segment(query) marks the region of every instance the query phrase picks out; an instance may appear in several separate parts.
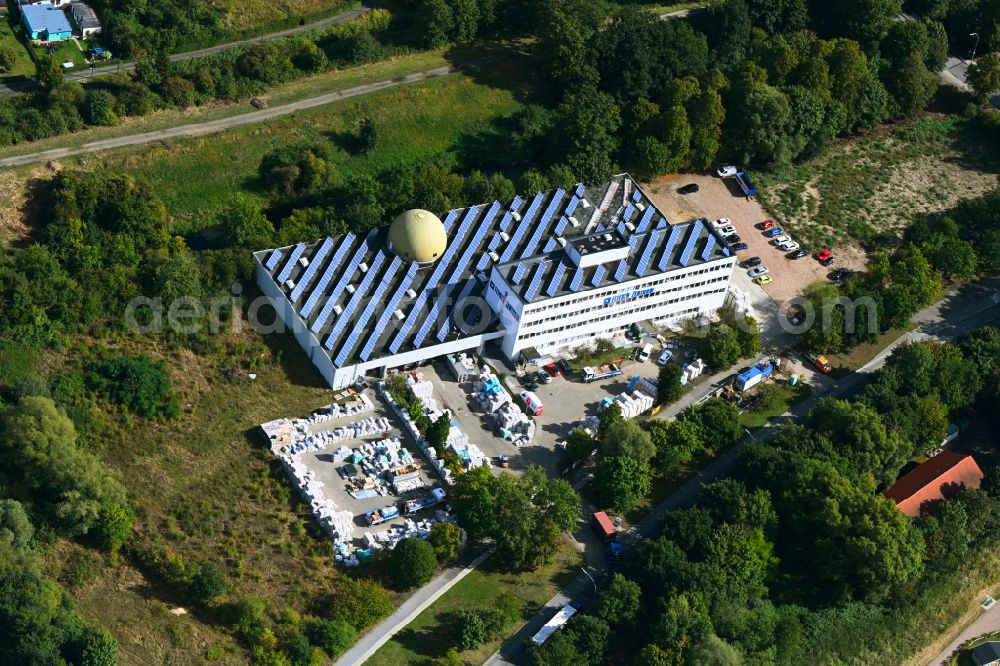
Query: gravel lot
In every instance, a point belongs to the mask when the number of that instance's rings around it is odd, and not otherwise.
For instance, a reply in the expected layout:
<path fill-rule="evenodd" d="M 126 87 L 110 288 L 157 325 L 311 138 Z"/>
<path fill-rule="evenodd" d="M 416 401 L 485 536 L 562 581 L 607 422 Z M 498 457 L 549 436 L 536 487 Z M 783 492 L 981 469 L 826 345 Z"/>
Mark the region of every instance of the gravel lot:
<path fill-rule="evenodd" d="M 792 261 L 754 226 L 771 216 L 756 200 L 749 201 L 743 196 L 734 179 L 722 179 L 708 175 L 675 174 L 663 177 L 651 183 L 643 184 L 644 189 L 651 199 L 672 222 L 680 222 L 700 216 L 712 220 L 722 217 L 730 218 L 737 233 L 750 248 L 737 254 L 741 261 L 759 255 L 774 281 L 762 288 L 765 293 L 780 305 L 802 293 L 803 289 L 813 282 L 826 280 L 829 272 L 842 266 L 852 270 L 863 270 L 867 260 L 861 251 L 853 248 L 832 248 L 837 262 L 829 268 L 821 265 L 811 256 Z M 676 188 L 689 183 L 697 183 L 700 188 L 699 192 L 688 195 L 679 195 Z M 737 268 L 737 274 L 747 275 L 745 270 Z M 814 253 L 818 248 L 804 248 Z M 737 285 L 745 289 L 741 280 Z"/>

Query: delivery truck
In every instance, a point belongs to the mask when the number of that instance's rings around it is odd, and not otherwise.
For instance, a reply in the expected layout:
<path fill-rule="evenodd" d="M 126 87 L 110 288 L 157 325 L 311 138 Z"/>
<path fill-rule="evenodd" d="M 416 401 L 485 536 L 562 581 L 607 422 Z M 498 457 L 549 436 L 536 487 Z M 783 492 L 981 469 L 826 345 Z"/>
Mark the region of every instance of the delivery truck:
<path fill-rule="evenodd" d="M 444 501 L 446 494 L 444 490 L 440 488 L 433 488 L 431 497 L 425 497 L 406 500 L 403 506 L 404 514 L 408 515 L 416 512 L 439 504 Z"/>
<path fill-rule="evenodd" d="M 825 356 L 808 353 L 804 355 L 812 365 L 824 373 L 831 373 L 832 367 L 828 360 Z"/>
<path fill-rule="evenodd" d="M 585 382 L 591 382 L 602 379 L 623 374 L 622 366 L 622 362 L 618 360 L 603 365 L 598 367 L 585 367 L 583 370 L 583 377 Z"/>
<path fill-rule="evenodd" d="M 365 519 L 369 526 L 374 526 L 386 522 L 400 515 L 399 509 L 393 505 L 390 506 L 370 511 L 365 514 Z"/>
<path fill-rule="evenodd" d="M 599 511 L 592 514 L 591 525 L 597 535 L 604 541 L 609 541 L 614 540 L 617 536 L 617 530 L 608 515 L 603 511 Z"/>

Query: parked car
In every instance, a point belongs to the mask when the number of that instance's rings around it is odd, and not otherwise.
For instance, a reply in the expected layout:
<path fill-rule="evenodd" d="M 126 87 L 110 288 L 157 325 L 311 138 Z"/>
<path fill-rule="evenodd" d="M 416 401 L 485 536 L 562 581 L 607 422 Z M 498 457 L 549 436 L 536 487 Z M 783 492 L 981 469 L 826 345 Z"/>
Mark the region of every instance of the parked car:
<path fill-rule="evenodd" d="M 771 275 L 765 274 L 757 277 L 753 281 L 760 285 L 765 285 L 774 281 Z"/>
<path fill-rule="evenodd" d="M 719 233 L 723 235 L 724 237 L 736 234 L 736 229 L 732 226 L 726 226 L 718 229 Z"/>
<path fill-rule="evenodd" d="M 800 248 L 792 252 L 787 255 L 789 259 L 799 259 L 808 255 L 808 252 L 804 249 Z"/>
<path fill-rule="evenodd" d="M 751 268 L 759 265 L 763 262 L 760 257 L 755 256 L 745 260 L 741 263 L 742 267 L 747 268 Z"/>
<path fill-rule="evenodd" d="M 544 371 L 551 377 L 558 377 L 561 373 L 559 367 L 553 363 L 549 363 L 543 367 Z"/>
<path fill-rule="evenodd" d="M 756 266 L 748 271 L 749 277 L 754 278 L 768 273 L 767 267 L 763 266 Z"/>
<path fill-rule="evenodd" d="M 715 220 L 711 223 L 714 228 L 717 228 L 729 226 L 732 224 L 730 219 L 723 217 Z"/>
<path fill-rule="evenodd" d="M 824 266 L 828 266 L 832 265 L 835 261 L 835 259 L 833 256 L 829 256 L 825 258 L 820 260 L 819 263 Z"/>
<path fill-rule="evenodd" d="M 659 357 L 657 361 L 659 365 L 666 365 L 672 357 L 672 352 L 668 350 L 664 350 L 662 354 Z"/>
<path fill-rule="evenodd" d="M 569 361 L 565 359 L 561 359 L 558 361 L 558 365 L 561 369 L 564 375 L 568 375 L 572 374 L 573 370 L 571 365 Z"/>
<path fill-rule="evenodd" d="M 698 192 L 700 188 L 696 183 L 691 183 L 678 188 L 677 192 L 680 194 L 685 195 Z"/>
<path fill-rule="evenodd" d="M 639 362 L 644 362 L 649 359 L 652 351 L 652 347 L 650 344 L 646 344 L 639 352 L 636 357 Z"/>
<path fill-rule="evenodd" d="M 738 242 L 729 246 L 732 251 L 744 251 L 749 249 L 749 245 L 744 242 Z"/>
<path fill-rule="evenodd" d="M 784 234 L 784 230 L 778 227 L 774 227 L 762 234 L 766 237 L 770 238 L 774 238 L 780 236 Z"/>
<path fill-rule="evenodd" d="M 818 261 L 822 261 L 832 256 L 832 254 L 829 249 L 824 249 L 816 253 L 815 257 Z"/>
<path fill-rule="evenodd" d="M 847 278 L 851 273 L 851 271 L 845 268 L 839 268 L 834 271 L 829 275 L 829 279 L 835 282 L 838 282 Z"/>
<path fill-rule="evenodd" d="M 789 252 L 799 249 L 800 245 L 796 242 L 790 240 L 779 244 L 779 248 L 784 251 Z"/>
<path fill-rule="evenodd" d="M 792 239 L 786 235 L 783 235 L 772 238 L 772 243 L 775 245 L 779 245 L 786 242 L 790 241 Z"/>
<path fill-rule="evenodd" d="M 542 384 L 548 384 L 552 382 L 552 376 L 547 372 L 538 372 L 535 377 L 535 382 Z"/>
<path fill-rule="evenodd" d="M 763 231 L 767 231 L 775 226 L 775 221 L 768 219 L 754 226 Z"/>
<path fill-rule="evenodd" d="M 732 176 L 736 174 L 738 170 L 736 166 L 727 165 L 721 167 L 716 171 L 717 175 L 721 178 Z"/>
<path fill-rule="evenodd" d="M 740 236 L 736 234 L 725 237 L 726 243 L 731 246 L 743 242 Z"/>

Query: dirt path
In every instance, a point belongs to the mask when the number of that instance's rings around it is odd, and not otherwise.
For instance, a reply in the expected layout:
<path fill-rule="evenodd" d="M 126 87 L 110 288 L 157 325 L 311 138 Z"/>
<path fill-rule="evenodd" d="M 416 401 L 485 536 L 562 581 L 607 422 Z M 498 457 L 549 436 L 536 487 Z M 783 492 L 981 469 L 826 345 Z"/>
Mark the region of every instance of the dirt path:
<path fill-rule="evenodd" d="M 416 83 L 451 74 L 466 68 L 478 66 L 493 58 L 489 57 L 456 65 L 449 65 L 405 76 L 308 98 L 283 105 L 216 120 L 184 125 L 166 129 L 124 136 L 88 143 L 78 147 L 53 149 L 17 156 L 0 159 L 0 168 L 28 165 L 37 162 L 61 159 L 77 155 L 100 152 L 122 147 L 146 144 L 173 138 L 198 136 L 218 133 L 234 127 L 262 122 L 304 110 L 322 106 L 346 99 L 408 84 Z"/>

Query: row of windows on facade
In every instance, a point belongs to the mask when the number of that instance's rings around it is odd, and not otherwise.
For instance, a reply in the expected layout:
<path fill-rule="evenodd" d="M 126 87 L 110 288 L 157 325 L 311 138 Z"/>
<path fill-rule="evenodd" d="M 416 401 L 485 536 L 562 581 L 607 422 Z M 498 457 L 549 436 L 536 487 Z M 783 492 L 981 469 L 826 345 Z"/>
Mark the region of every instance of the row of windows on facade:
<path fill-rule="evenodd" d="M 658 291 L 653 293 L 647 293 L 637 297 L 615 302 L 613 305 L 619 305 L 626 304 L 646 299 L 658 298 L 665 294 L 683 290 L 694 289 L 722 281 L 727 281 L 729 276 L 722 276 L 711 279 L 691 284 Z M 526 321 L 522 324 L 522 329 L 526 329 L 542 325 L 548 324 L 553 321 L 569 317 L 575 317 L 581 314 L 579 310 L 558 315 L 553 315 L 539 319 L 533 319 Z M 595 310 L 603 306 L 598 306 Z M 534 311 L 530 314 L 535 314 Z"/>
<path fill-rule="evenodd" d="M 576 342 L 614 335 L 624 332 L 624 328 L 620 326 L 593 333 L 584 334 L 567 338 L 549 343 L 539 346 L 539 350 L 560 348 Z M 668 320 L 673 320 L 681 318 L 693 316 L 699 312 L 699 308 L 690 308 L 685 310 L 675 313 L 658 317 L 654 320 L 658 322 Z"/>
<path fill-rule="evenodd" d="M 663 302 L 654 303 L 622 312 L 617 312 L 613 314 L 594 318 L 585 322 L 580 322 L 567 326 L 556 327 L 545 330 L 518 335 L 517 340 L 525 340 L 562 331 L 568 329 L 574 329 L 589 325 L 597 322 L 620 317 L 641 312 L 675 303 L 708 296 L 727 291 L 724 289 L 717 289 L 715 290 L 691 294 Z"/>
<path fill-rule="evenodd" d="M 623 287 L 619 286 L 612 288 L 589 292 L 579 298 L 541 306 L 536 308 L 530 306 L 526 307 L 525 312 L 533 314 L 556 308 L 560 308 L 589 301 L 600 300 L 616 294 L 621 291 Z M 637 289 L 643 289 L 711 272 L 731 269 L 734 262 L 728 262 L 721 264 L 717 264 L 697 270 L 677 275 L 677 271 L 672 271 L 660 279 L 636 285 L 630 288 Z"/>

